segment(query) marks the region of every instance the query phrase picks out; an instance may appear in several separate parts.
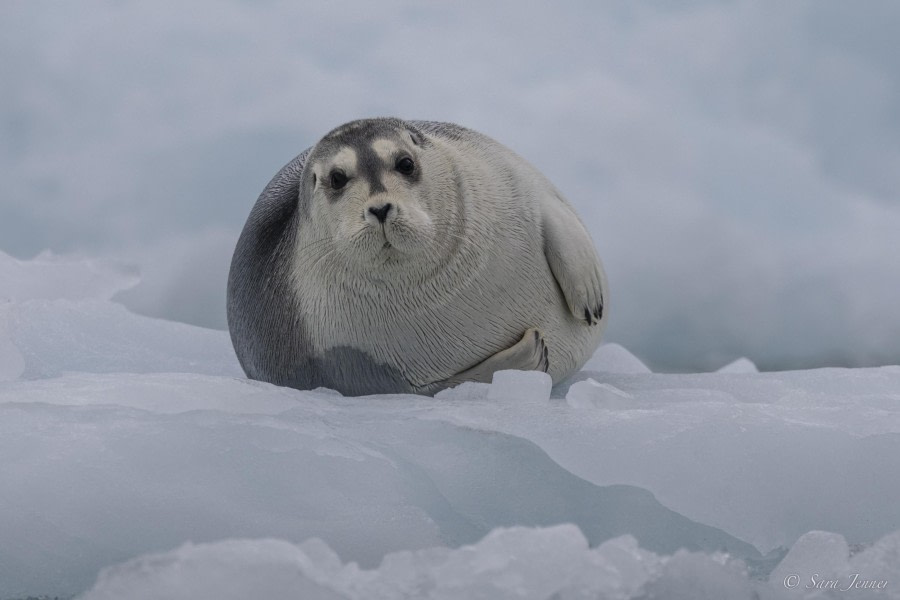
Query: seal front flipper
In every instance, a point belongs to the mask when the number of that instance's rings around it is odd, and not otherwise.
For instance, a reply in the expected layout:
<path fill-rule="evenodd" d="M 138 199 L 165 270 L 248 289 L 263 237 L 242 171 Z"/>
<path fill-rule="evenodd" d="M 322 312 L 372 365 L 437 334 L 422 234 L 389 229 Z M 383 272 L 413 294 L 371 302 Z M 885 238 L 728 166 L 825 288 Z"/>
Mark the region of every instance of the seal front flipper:
<path fill-rule="evenodd" d="M 472 367 L 444 380 L 429 384 L 418 389 L 417 393 L 432 394 L 442 389 L 458 385 L 467 381 L 490 383 L 494 372 L 502 370 L 536 370 L 545 372 L 549 371 L 548 348 L 541 332 L 535 328 L 529 328 L 519 341 L 512 346 L 493 355 Z"/>
<path fill-rule="evenodd" d="M 549 199 L 541 204 L 541 222 L 545 256 L 572 315 L 590 325 L 598 324 L 603 317 L 604 307 L 606 300 L 606 280 L 602 265 L 596 253 L 593 242 L 581 222 L 567 203 L 557 196 Z"/>

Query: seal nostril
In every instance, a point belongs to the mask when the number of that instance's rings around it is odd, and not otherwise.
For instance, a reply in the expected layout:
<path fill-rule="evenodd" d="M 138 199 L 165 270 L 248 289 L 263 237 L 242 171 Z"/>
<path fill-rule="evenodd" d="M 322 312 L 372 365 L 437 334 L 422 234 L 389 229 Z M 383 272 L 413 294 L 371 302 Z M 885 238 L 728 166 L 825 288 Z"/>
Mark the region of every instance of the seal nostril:
<path fill-rule="evenodd" d="M 369 212 L 375 216 L 381 223 L 385 222 L 388 214 L 392 208 L 392 203 L 387 203 L 377 207 L 369 207 Z"/>

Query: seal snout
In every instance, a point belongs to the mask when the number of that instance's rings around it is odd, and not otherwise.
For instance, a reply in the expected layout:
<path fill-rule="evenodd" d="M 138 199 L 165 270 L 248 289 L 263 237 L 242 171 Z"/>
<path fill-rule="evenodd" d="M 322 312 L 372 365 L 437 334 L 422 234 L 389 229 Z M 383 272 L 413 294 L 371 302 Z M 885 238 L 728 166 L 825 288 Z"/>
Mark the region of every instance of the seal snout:
<path fill-rule="evenodd" d="M 372 206 L 368 208 L 368 212 L 376 217 L 380 223 L 385 223 L 388 215 L 394 206 L 390 203 L 385 203 L 378 206 Z"/>

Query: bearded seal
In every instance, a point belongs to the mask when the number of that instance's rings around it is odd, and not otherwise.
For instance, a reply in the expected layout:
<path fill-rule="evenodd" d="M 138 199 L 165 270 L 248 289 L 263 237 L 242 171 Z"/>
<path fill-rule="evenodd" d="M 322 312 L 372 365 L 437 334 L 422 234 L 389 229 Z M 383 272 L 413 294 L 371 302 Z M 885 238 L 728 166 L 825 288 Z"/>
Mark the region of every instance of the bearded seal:
<path fill-rule="evenodd" d="M 539 171 L 511 150 L 483 134 L 453 124 L 378 118 L 353 121 L 333 130 L 280 169 L 254 205 L 237 243 L 229 273 L 227 300 L 229 331 L 240 363 L 249 378 L 300 389 L 331 388 L 349 396 L 382 393 L 432 394 L 465 381 L 490 382 L 495 370 L 546 370 L 556 384 L 582 366 L 597 347 L 607 319 L 607 279 L 591 238 L 569 203 Z"/>

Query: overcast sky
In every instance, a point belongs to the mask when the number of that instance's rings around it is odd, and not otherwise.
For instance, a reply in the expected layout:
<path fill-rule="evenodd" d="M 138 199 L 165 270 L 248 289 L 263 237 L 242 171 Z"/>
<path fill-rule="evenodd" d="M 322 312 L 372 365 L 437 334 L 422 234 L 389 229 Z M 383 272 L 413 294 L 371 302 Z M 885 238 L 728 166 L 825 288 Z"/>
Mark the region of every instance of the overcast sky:
<path fill-rule="evenodd" d="M 591 232 L 610 277 L 612 304 L 607 340 L 620 342 L 658 369 L 711 369 L 743 354 L 767 368 L 900 363 L 900 2 L 885 1 L 737 2 L 389 2 L 173 1 L 135 2 L 4 0 L 0 13 L 0 250 L 25 258 L 44 250 L 114 258 L 139 266 L 144 281 L 120 299 L 137 312 L 224 329 L 224 282 L 236 237 L 258 193 L 281 166 L 335 125 L 364 116 L 385 116 L 452 121 L 483 131 L 518 151 L 545 172 L 576 206 Z"/>

